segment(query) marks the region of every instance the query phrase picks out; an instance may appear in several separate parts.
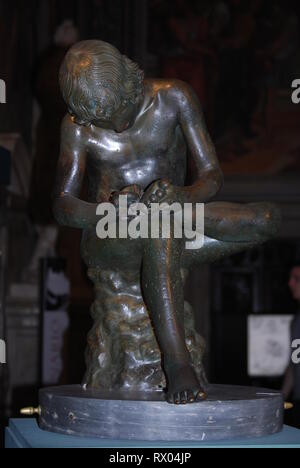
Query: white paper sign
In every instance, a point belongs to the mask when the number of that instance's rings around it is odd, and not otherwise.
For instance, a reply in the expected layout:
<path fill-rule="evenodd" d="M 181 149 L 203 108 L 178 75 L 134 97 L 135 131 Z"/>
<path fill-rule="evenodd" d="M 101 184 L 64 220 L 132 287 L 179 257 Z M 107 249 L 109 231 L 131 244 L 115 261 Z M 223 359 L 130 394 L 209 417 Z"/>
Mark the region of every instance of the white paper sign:
<path fill-rule="evenodd" d="M 283 375 L 289 363 L 291 356 L 291 323 L 293 319 L 293 315 L 252 315 L 248 317 L 248 374 L 252 377 L 278 377 Z"/>
<path fill-rule="evenodd" d="M 46 275 L 44 289 L 43 330 L 43 339 L 42 343 L 43 349 L 42 378 L 42 382 L 44 386 L 54 385 L 58 384 L 63 368 L 63 356 L 62 356 L 64 341 L 64 336 L 69 326 L 68 304 L 70 292 L 70 284 L 68 279 L 63 271 L 55 270 L 49 264 L 46 269 Z"/>
<path fill-rule="evenodd" d="M 54 385 L 58 383 L 63 369 L 62 351 L 64 335 L 69 325 L 69 319 L 67 311 L 60 311 L 56 312 L 50 311 L 52 312 L 45 312 L 44 317 L 44 333 L 43 350 L 44 348 L 43 357 L 43 374 L 42 378 L 44 386 L 50 385 Z"/>

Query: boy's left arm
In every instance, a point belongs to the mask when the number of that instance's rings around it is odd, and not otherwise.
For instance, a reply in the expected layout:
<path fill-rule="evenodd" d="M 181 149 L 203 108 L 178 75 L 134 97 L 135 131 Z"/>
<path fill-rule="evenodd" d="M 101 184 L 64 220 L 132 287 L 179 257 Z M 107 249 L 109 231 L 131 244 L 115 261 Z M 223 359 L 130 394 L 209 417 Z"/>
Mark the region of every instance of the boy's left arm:
<path fill-rule="evenodd" d="M 168 106 L 171 106 L 176 114 L 187 144 L 191 158 L 192 156 L 196 182 L 190 186 L 180 187 L 172 185 L 166 180 L 155 181 L 147 190 L 144 195 L 142 201 L 149 206 L 151 203 L 167 203 L 171 204 L 175 202 L 184 203 L 203 203 L 208 201 L 218 193 L 222 186 L 223 182 L 223 175 L 216 154 L 215 149 L 207 130 L 198 98 L 190 86 L 185 83 L 178 80 L 174 80 L 165 97 Z"/>
<path fill-rule="evenodd" d="M 190 86 L 183 82 L 176 81 L 171 93 L 178 107 L 178 118 L 187 143 L 190 155 L 193 159 L 193 163 L 196 173 L 196 182 L 192 185 L 177 189 L 183 192 L 184 203 L 202 203 L 208 201 L 217 194 L 222 187 L 223 183 L 223 174 L 218 161 L 214 146 L 206 127 L 200 103 L 198 98 Z"/>

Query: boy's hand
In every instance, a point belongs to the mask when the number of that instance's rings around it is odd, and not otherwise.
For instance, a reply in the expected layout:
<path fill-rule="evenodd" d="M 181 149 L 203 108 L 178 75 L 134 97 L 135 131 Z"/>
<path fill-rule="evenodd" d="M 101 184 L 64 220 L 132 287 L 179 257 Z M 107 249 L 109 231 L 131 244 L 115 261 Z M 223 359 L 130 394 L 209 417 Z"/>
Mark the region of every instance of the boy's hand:
<path fill-rule="evenodd" d="M 120 191 L 114 192 L 111 195 L 109 201 L 114 204 L 118 211 L 119 207 L 119 197 L 122 196 L 127 196 L 127 203 L 129 208 L 132 204 L 139 203 L 143 192 L 142 191 L 140 187 L 136 185 L 126 187 Z"/>
<path fill-rule="evenodd" d="M 128 205 L 135 202 L 139 201 L 142 195 L 142 191 L 140 187 L 136 185 L 126 187 L 120 191 L 113 192 L 110 197 L 110 202 L 114 204 L 116 206 L 118 205 L 119 197 L 120 196 L 127 196 L 128 201 Z"/>

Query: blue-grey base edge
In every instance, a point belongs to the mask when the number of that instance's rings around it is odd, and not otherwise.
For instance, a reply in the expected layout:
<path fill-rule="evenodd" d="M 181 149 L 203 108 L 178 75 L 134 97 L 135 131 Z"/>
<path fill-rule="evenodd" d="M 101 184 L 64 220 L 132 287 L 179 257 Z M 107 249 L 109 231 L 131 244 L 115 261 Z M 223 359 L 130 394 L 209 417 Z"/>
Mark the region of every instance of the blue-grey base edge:
<path fill-rule="evenodd" d="M 11 419 L 5 433 L 5 448 L 90 448 L 123 449 L 164 448 L 172 449 L 215 448 L 300 448 L 300 430 L 286 426 L 285 425 L 282 432 L 274 435 L 251 439 L 238 439 L 212 443 L 202 442 L 194 442 L 176 443 L 132 441 L 107 440 L 103 440 L 96 438 L 84 438 L 72 436 L 61 435 L 44 431 L 39 428 L 37 422 L 33 417 L 29 419 Z"/>

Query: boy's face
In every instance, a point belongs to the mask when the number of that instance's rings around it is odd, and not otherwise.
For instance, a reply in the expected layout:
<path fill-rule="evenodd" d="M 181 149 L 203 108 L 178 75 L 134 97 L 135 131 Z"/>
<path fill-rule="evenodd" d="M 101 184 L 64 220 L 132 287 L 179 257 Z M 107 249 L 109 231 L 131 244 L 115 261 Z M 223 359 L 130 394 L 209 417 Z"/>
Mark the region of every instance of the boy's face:
<path fill-rule="evenodd" d="M 133 104 L 129 102 L 125 104 L 122 101 L 121 96 L 120 99 L 121 103 L 120 105 L 109 118 L 103 116 L 89 122 L 97 127 L 102 128 L 109 130 L 113 130 L 118 133 L 122 133 L 133 125 L 137 116 L 139 108 L 139 104 Z M 103 109 L 105 109 L 106 106 L 109 107 L 112 101 L 108 96 L 109 91 L 104 90 L 103 95 L 99 96 L 99 100 Z M 97 95 L 99 92 L 99 87 L 94 86 L 94 93 L 96 104 L 97 102 Z"/>
<path fill-rule="evenodd" d="M 94 125 L 101 128 L 113 130 L 118 133 L 120 133 L 126 130 L 132 126 L 137 116 L 139 104 L 134 104 L 130 102 L 125 104 L 121 103 L 119 107 L 113 114 L 110 118 L 102 117 L 98 119 L 91 122 Z"/>

